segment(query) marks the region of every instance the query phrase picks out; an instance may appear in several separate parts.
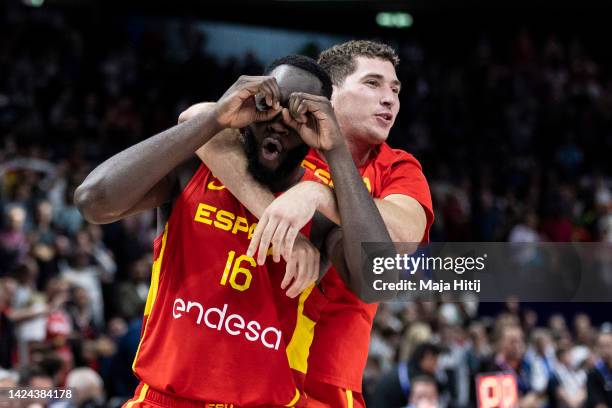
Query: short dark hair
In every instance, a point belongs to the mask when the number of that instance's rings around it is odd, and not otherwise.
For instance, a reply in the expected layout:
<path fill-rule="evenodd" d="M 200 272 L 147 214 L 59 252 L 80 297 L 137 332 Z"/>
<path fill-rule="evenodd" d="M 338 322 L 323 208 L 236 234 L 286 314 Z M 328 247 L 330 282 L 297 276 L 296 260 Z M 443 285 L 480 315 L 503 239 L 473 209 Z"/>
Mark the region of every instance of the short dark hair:
<path fill-rule="evenodd" d="M 330 75 L 333 84 L 339 85 L 344 81 L 346 77 L 355 72 L 356 68 L 356 57 L 360 57 L 374 58 L 391 62 L 395 68 L 399 63 L 399 57 L 393 48 L 385 44 L 368 40 L 353 40 L 340 44 L 336 45 L 322 52 L 319 57 L 318 62 L 323 69 Z"/>
<path fill-rule="evenodd" d="M 417 374 L 411 381 L 412 384 L 419 382 L 430 384 L 436 387 L 437 390 L 438 385 L 435 378 L 432 376 L 428 374 Z"/>
<path fill-rule="evenodd" d="M 23 387 L 28 386 L 31 380 L 36 377 L 46 377 L 52 379 L 51 375 L 47 372 L 39 365 L 30 365 L 22 368 L 19 373 L 19 385 Z"/>
<path fill-rule="evenodd" d="M 435 343 L 431 342 L 425 342 L 416 346 L 413 352 L 411 357 L 411 361 L 414 365 L 418 366 L 418 365 L 423 359 L 427 354 L 431 354 L 435 356 L 439 356 L 441 354 L 445 351 L 441 346 Z"/>
<path fill-rule="evenodd" d="M 290 65 L 306 71 L 317 77 L 322 82 L 322 92 L 324 97 L 331 98 L 332 92 L 332 83 L 329 75 L 313 58 L 301 55 L 295 54 L 279 58 L 267 65 L 264 71 L 264 75 L 269 75 L 276 67 L 283 65 Z"/>

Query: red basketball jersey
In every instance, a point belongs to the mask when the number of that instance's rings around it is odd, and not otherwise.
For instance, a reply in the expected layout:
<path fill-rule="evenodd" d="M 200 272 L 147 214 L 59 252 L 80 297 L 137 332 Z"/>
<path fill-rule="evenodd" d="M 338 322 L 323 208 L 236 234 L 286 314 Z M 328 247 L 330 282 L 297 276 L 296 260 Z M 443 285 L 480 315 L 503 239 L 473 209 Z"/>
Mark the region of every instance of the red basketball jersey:
<path fill-rule="evenodd" d="M 370 335 L 377 304 L 365 304 L 347 288 L 333 267 L 322 280 L 322 286 L 329 301 L 317 323 L 314 340 L 310 350 L 310 356 L 308 362 L 308 373 L 309 379 L 326 383 L 361 393 L 361 383 L 369 348 Z M 359 170 L 366 186 L 374 198 L 383 198 L 392 194 L 402 194 L 416 199 L 424 208 L 427 219 L 426 229 L 423 241 L 428 241 L 429 230 L 434 218 L 429 187 L 419 162 L 411 155 L 401 150 L 392 149 L 386 144 L 381 144 L 372 156 Z M 312 149 L 301 165 L 312 171 L 307 173 L 309 178 L 333 186 L 327 163 Z"/>
<path fill-rule="evenodd" d="M 274 263 L 271 259 L 263 266 L 258 266 L 254 259 L 245 255 L 257 221 L 202 164 L 176 201 L 162 237 L 157 239 L 151 286 L 146 306 L 141 340 L 133 366 L 136 375 L 150 387 L 165 393 L 191 399 L 235 404 L 241 406 L 299 406 L 303 403 L 302 390 L 309 350 L 318 313 L 326 300 L 318 288 L 313 286 L 295 299 L 289 299 L 279 287 L 285 270 L 285 262 Z M 308 234 L 309 224 L 302 232 Z"/>

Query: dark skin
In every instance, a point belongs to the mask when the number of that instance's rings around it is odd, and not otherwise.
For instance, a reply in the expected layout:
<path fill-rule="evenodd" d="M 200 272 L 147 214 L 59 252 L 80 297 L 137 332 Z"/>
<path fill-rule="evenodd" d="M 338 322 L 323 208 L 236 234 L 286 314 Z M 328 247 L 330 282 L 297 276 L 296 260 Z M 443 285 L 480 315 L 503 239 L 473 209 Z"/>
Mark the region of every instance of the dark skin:
<path fill-rule="evenodd" d="M 374 292 L 369 284 L 372 258 L 374 254 L 366 254 L 366 260 L 362 259 L 362 243 L 369 242 L 385 243 L 382 252 L 374 255 L 391 257 L 395 249 L 385 224 L 355 165 L 350 152 L 336 120 L 331 103 L 328 98 L 302 93 L 293 93 L 289 102 L 289 109 L 282 112 L 285 123 L 297 132 L 308 145 L 322 152 L 328 164 L 334 185 L 342 227 L 334 225 L 328 232 L 325 251 L 349 288 L 364 301 L 380 301 L 381 295 Z M 391 279 L 396 280 L 400 271 L 393 271 Z M 344 234 L 351 239 L 343 239 Z M 263 231 L 264 237 L 268 231 Z"/>
<path fill-rule="evenodd" d="M 184 187 L 195 171 L 198 164 L 194 152 L 225 127 L 244 127 L 253 122 L 268 120 L 276 115 L 276 111 L 259 112 L 254 109 L 248 109 L 248 100 L 255 93 L 268 88 L 273 77 L 254 77 L 242 76 L 222 97 L 213 109 L 147 139 L 113 156 L 95 168 L 75 191 L 75 202 L 86 219 L 90 222 L 98 224 L 109 223 L 122 219 L 137 212 L 158 207 L 171 201 L 177 195 L 176 186 Z"/>
<path fill-rule="evenodd" d="M 213 107 L 187 121 L 149 138 L 111 157 L 93 170 L 75 192 L 75 202 L 87 220 L 94 223 L 110 223 L 147 209 L 158 208 L 158 226 L 163 226 L 170 214 L 174 201 L 193 175 L 199 163 L 195 151 L 223 129 L 250 127 L 259 143 L 270 137 L 280 142 L 284 151 L 300 143 L 300 138 L 310 146 L 322 152 L 329 164 L 343 225 L 342 229 L 320 216 L 314 217 L 310 240 L 332 261 L 349 287 L 365 301 L 381 300 L 369 293 L 362 279 L 368 272 L 368 264 L 363 271 L 361 242 L 380 242 L 388 244 L 388 256 L 393 256 L 394 248 L 384 223 L 355 166 L 335 118 L 331 104 L 327 98 L 317 95 L 321 93 L 321 82 L 313 75 L 293 66 L 279 66 L 269 76 L 253 77 L 243 76 L 225 93 Z M 302 170 L 298 165 L 294 171 L 271 188 L 284 190 L 300 179 Z M 259 162 L 273 170 L 282 158 L 282 153 L 272 158 L 266 157 L 260 152 Z M 264 94 L 270 110 L 262 112 L 255 109 L 255 94 Z M 351 239 L 342 240 L 343 232 Z"/>

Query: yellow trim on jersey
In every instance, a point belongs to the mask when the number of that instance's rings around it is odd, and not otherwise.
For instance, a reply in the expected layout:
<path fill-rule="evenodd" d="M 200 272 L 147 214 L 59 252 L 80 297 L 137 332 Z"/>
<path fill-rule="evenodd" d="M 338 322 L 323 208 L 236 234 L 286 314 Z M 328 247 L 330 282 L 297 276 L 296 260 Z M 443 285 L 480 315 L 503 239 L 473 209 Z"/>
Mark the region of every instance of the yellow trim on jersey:
<path fill-rule="evenodd" d="M 286 349 L 286 351 L 290 367 L 302 373 L 306 374 L 308 367 L 308 362 L 309 350 L 313 340 L 315 322 L 303 314 L 304 304 L 306 300 L 316 285 L 313 284 L 301 293 L 298 304 L 296 325 L 291 339 Z"/>
<path fill-rule="evenodd" d="M 296 387 L 296 392 L 294 397 L 289 404 L 285 405 L 287 407 L 292 407 L 297 403 L 300 398 L 300 393 L 298 389 Z"/>
<path fill-rule="evenodd" d="M 167 240 L 168 230 L 168 224 L 166 223 L 162 239 L 161 248 L 159 255 L 153 264 L 150 288 L 148 294 L 144 314 L 145 317 L 150 315 L 158 290 L 160 273 Z M 138 347 L 132 366 L 133 371 L 135 371 L 135 367 L 143 340 L 146 336 L 148 319 L 147 319 Z"/>
<path fill-rule="evenodd" d="M 348 408 L 353 408 L 353 398 L 352 391 L 347 389 L 346 391 L 347 405 Z"/>
<path fill-rule="evenodd" d="M 131 408 L 134 404 L 143 402 L 149 387 L 147 384 L 143 384 L 143 386 L 141 389 L 138 399 L 134 401 L 129 402 L 126 406 L 126 408 Z"/>

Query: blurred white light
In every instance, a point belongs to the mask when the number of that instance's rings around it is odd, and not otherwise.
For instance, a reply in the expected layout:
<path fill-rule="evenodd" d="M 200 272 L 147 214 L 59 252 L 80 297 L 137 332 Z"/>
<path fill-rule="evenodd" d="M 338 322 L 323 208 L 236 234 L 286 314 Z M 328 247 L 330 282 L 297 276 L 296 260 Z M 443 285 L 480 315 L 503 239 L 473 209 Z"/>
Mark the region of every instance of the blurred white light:
<path fill-rule="evenodd" d="M 40 7 L 43 5 L 44 1 L 45 0 L 22 0 L 25 5 L 33 7 Z"/>
<path fill-rule="evenodd" d="M 395 28 L 407 28 L 413 25 L 413 18 L 410 14 L 401 12 L 381 12 L 377 14 L 376 19 L 377 24 L 382 27 Z"/>

